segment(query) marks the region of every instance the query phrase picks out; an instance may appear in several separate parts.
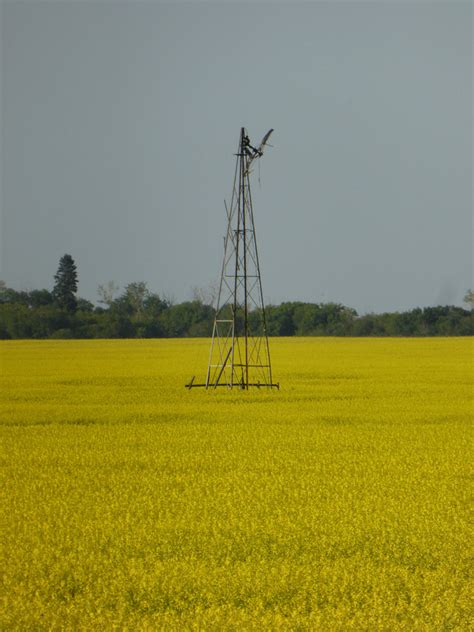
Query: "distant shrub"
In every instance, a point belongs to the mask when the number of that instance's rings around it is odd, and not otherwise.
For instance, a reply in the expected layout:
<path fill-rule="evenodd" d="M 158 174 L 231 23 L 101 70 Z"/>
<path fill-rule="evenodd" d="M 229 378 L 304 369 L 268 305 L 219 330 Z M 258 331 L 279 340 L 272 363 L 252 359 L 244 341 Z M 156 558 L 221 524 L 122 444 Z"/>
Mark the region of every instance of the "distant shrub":
<path fill-rule="evenodd" d="M 63 328 L 55 331 L 48 337 L 51 339 L 70 339 L 74 338 L 74 334 L 72 330 L 67 328 Z"/>

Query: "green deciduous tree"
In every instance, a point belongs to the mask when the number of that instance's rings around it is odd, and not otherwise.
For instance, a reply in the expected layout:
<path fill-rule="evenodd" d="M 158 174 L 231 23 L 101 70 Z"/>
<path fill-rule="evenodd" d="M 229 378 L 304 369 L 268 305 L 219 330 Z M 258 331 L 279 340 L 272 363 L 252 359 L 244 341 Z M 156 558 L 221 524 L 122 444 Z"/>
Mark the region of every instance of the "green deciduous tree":
<path fill-rule="evenodd" d="M 97 290 L 99 297 L 99 303 L 106 305 L 109 309 L 113 302 L 115 294 L 119 291 L 119 286 L 113 281 L 108 281 L 107 283 L 99 285 Z"/>
<path fill-rule="evenodd" d="M 33 290 L 29 292 L 29 299 L 28 303 L 31 308 L 36 308 L 47 305 L 51 305 L 54 301 L 52 293 L 45 289 L 38 290 Z"/>
<path fill-rule="evenodd" d="M 474 308 L 474 291 L 470 289 L 465 293 L 464 300 L 463 298 L 464 303 L 468 304 L 471 310 L 473 310 Z"/>

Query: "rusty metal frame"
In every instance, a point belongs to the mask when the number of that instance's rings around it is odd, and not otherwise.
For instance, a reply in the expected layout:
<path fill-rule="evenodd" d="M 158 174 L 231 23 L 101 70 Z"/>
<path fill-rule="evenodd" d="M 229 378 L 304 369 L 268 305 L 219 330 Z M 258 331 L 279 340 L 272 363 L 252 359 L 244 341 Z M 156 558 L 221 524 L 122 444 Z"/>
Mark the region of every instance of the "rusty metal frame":
<path fill-rule="evenodd" d="M 227 229 L 224 241 L 224 252 L 206 378 L 203 383 L 195 383 L 195 376 L 185 386 L 190 389 L 198 387 L 213 389 L 218 387 L 237 388 L 247 390 L 251 387 L 272 389 L 279 388 L 279 383 L 273 382 L 271 361 L 254 219 L 253 206 L 250 185 L 250 168 L 253 162 L 261 156 L 272 130 L 267 133 L 258 148 L 252 146 L 245 129 L 241 127 L 230 206 L 225 205 L 227 220 Z M 250 316 L 257 321 L 257 331 L 251 331 Z"/>

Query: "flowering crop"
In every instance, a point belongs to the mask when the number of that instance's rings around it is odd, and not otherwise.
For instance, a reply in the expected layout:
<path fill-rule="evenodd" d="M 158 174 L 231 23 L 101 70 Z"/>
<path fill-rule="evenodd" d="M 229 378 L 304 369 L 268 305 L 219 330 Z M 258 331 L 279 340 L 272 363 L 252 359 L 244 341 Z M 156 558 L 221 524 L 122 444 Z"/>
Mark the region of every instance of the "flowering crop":
<path fill-rule="evenodd" d="M 472 381 L 472 343 L 470 339 L 362 339 L 294 338 L 271 340 L 275 378 L 281 382 L 281 391 L 186 391 L 184 385 L 192 373 L 205 370 L 208 340 L 1 342 L 2 359 L 0 425 L 3 446 L 1 500 L 3 541 L 1 630 L 87 629 L 326 630 L 470 630 L 468 494 Z"/>

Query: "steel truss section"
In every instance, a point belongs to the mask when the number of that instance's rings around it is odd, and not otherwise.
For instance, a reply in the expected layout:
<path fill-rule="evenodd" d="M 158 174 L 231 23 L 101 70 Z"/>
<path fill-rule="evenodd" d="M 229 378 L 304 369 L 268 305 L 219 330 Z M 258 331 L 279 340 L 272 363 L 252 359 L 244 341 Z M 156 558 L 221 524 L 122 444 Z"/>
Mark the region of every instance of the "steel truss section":
<path fill-rule="evenodd" d="M 186 388 L 202 387 L 207 389 L 221 387 L 247 389 L 251 387 L 272 389 L 280 387 L 273 380 L 258 253 L 250 181 L 250 168 L 255 159 L 261 157 L 272 130 L 267 133 L 258 148 L 252 146 L 245 129 L 241 127 L 230 207 L 226 205 L 227 231 L 224 240 L 224 253 L 206 378 L 203 383 L 195 383 L 193 376 Z"/>

